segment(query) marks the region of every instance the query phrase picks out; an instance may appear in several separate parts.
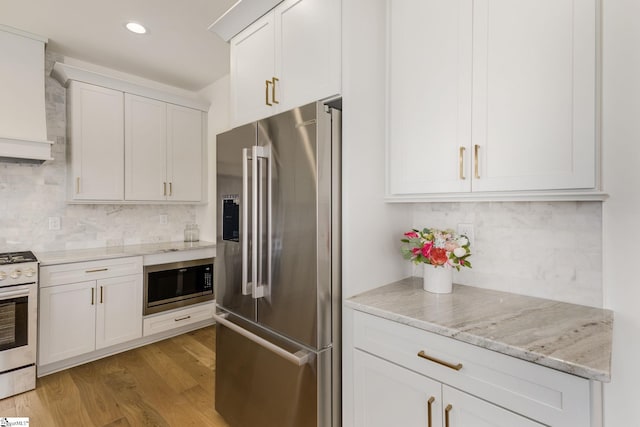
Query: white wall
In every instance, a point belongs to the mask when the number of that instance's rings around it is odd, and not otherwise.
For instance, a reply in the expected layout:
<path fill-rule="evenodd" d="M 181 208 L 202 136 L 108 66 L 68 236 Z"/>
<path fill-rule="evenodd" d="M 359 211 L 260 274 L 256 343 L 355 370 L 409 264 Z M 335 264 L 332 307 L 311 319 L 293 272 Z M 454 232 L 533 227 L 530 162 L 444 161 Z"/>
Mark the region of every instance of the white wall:
<path fill-rule="evenodd" d="M 603 5 L 603 156 L 604 189 L 611 197 L 603 204 L 604 300 L 605 306 L 614 310 L 614 336 L 611 384 L 605 384 L 605 427 L 640 426 L 640 406 L 638 402 L 640 383 L 640 283 L 637 269 L 637 256 L 640 243 L 640 187 L 640 24 L 640 3 L 636 0 L 604 0 Z"/>
<path fill-rule="evenodd" d="M 343 298 L 392 282 L 408 275 L 411 267 L 399 255 L 398 246 L 402 231 L 411 224 L 411 211 L 405 206 L 384 203 L 385 149 L 385 114 L 384 91 L 385 59 L 385 0 L 343 0 L 342 86 L 343 100 L 342 160 L 343 188 L 343 257 Z M 353 386 L 351 382 L 353 366 L 350 348 L 352 344 L 352 322 L 349 310 L 343 310 L 343 426 L 353 426 Z"/>
<path fill-rule="evenodd" d="M 208 167 L 208 204 L 202 206 L 198 206 L 196 210 L 196 220 L 200 227 L 200 239 L 213 242 L 217 241 L 216 240 L 216 135 L 230 128 L 230 96 L 229 75 L 226 75 L 199 92 L 201 97 L 212 103 L 208 113 L 207 163 Z"/>
<path fill-rule="evenodd" d="M 386 67 L 385 62 L 385 36 L 386 2 L 382 0 L 343 0 L 343 34 L 342 73 L 343 111 L 343 169 L 343 248 L 343 296 L 347 297 L 391 282 L 408 275 L 409 267 L 399 254 L 399 241 L 403 232 L 411 223 L 411 213 L 406 206 L 389 204 L 384 202 L 385 176 L 385 114 L 384 87 Z"/>

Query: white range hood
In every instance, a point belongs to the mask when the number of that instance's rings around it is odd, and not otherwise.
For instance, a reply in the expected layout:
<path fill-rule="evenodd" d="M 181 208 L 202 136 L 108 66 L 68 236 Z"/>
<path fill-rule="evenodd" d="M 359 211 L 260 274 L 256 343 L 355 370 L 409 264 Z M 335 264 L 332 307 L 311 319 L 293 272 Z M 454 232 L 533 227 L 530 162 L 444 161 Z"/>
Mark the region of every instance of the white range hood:
<path fill-rule="evenodd" d="M 52 159 L 51 154 L 52 141 L 47 141 L 46 122 L 44 74 L 44 47 L 48 40 L 42 37 L 6 26 L 0 24 L 0 81 L 4 84 L 0 98 L 0 161 L 12 161 L 41 162 Z"/>

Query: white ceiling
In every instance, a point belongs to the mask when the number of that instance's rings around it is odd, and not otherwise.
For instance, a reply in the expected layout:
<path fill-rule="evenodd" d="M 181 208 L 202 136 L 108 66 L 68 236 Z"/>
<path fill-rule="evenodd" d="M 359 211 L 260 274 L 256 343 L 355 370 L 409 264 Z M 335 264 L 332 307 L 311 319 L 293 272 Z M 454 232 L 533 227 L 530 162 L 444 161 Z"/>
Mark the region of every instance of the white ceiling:
<path fill-rule="evenodd" d="M 198 91 L 229 72 L 229 47 L 216 35 L 206 28 L 234 4 L 236 0 L 112 0 L 106 1 L 78 0 L 0 0 L 0 24 L 6 25 L 49 38 L 48 49 L 67 56 L 192 91 Z M 147 35 L 136 35 L 124 29 L 124 24 L 130 20 L 140 22 L 148 28 Z"/>

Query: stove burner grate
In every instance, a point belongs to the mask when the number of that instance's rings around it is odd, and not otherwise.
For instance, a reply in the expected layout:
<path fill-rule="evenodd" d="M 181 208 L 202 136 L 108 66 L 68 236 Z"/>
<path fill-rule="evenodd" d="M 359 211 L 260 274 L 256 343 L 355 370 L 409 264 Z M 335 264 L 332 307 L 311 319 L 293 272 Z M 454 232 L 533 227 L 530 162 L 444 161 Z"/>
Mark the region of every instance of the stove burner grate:
<path fill-rule="evenodd" d="M 36 262 L 37 260 L 34 254 L 30 251 L 25 251 L 21 252 L 16 252 L 0 253 L 0 265 L 12 264 L 30 262 Z"/>

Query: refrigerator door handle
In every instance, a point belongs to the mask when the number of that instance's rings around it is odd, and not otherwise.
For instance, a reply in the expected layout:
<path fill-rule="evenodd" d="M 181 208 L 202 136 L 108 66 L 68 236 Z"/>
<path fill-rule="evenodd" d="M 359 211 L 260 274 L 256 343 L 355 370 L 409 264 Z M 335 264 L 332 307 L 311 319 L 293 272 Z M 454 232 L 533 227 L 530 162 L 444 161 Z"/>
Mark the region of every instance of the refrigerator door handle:
<path fill-rule="evenodd" d="M 252 295 L 251 283 L 249 283 L 248 272 L 248 245 L 249 241 L 248 226 L 248 204 L 249 200 L 248 193 L 248 161 L 253 159 L 249 154 L 250 149 L 244 148 L 242 151 L 242 227 L 241 245 L 242 249 L 242 295 Z"/>
<path fill-rule="evenodd" d="M 270 148 L 267 146 L 252 146 L 252 234 L 253 238 L 252 247 L 252 295 L 255 300 L 269 294 L 271 281 L 271 180 L 271 163 Z M 266 159 L 267 163 L 267 207 L 258 202 L 263 198 L 259 188 L 260 172 L 258 168 L 260 158 Z M 267 269 L 266 274 L 261 270 L 264 264 L 261 251 L 263 244 L 262 239 L 263 229 L 266 225 L 267 231 L 265 234 L 267 235 Z M 262 213 L 265 208 L 267 209 L 266 216 L 267 225 L 262 223 Z"/>
<path fill-rule="evenodd" d="M 308 363 L 313 358 L 313 353 L 306 350 L 301 350 L 295 353 L 292 353 L 278 346 L 259 336 L 252 333 L 228 320 L 227 321 L 228 314 L 212 314 L 215 321 L 241 335 L 268 350 L 274 353 L 292 363 L 298 366 L 302 366 Z"/>

